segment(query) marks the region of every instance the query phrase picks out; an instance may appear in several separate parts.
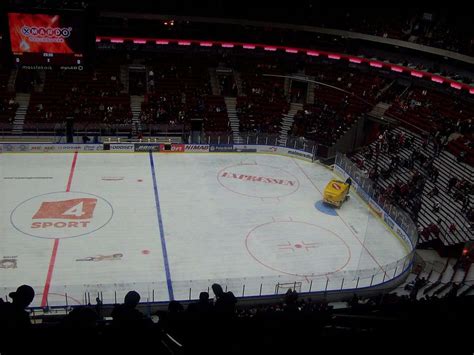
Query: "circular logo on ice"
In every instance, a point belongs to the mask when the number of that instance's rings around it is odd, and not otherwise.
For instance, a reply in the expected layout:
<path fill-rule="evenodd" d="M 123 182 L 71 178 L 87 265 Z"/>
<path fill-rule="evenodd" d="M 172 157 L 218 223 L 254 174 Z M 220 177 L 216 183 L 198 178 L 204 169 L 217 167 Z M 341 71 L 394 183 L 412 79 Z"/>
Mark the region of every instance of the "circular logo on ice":
<path fill-rule="evenodd" d="M 218 172 L 217 178 L 220 184 L 232 192 L 249 197 L 266 198 L 275 198 L 287 196 L 295 192 L 299 187 L 299 181 L 295 176 L 280 168 L 261 164 L 239 164 L 225 168 Z"/>
<path fill-rule="evenodd" d="M 34 237 L 50 239 L 60 239 L 71 238 L 89 234 L 102 228 L 109 223 L 113 215 L 113 209 L 110 203 L 104 199 L 96 195 L 79 192 L 54 192 L 33 197 L 19 204 L 12 212 L 10 218 L 13 227 L 22 233 Z"/>

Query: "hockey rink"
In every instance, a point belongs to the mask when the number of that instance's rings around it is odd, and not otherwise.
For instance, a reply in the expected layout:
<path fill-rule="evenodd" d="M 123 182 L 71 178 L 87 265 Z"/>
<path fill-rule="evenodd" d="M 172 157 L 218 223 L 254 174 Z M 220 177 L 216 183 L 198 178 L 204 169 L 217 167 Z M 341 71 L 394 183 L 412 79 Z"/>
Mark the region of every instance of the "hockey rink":
<path fill-rule="evenodd" d="M 237 296 L 266 295 L 275 293 L 276 285 L 298 282 L 300 291 L 323 291 L 367 286 L 388 280 L 402 271 L 402 265 L 393 266 L 409 253 L 408 247 L 380 221 L 361 199 L 351 192 L 351 198 L 339 209 L 330 208 L 321 203 L 323 188 L 334 175 L 330 170 L 320 165 L 285 156 L 241 153 L 203 154 L 118 153 L 32 154 L 0 154 L 0 297 L 4 298 L 20 284 L 30 284 L 37 292 L 33 306 L 80 304 L 100 296 L 105 303 L 121 302 L 127 291 L 134 289 L 140 293 L 143 301 L 161 301 L 195 299 L 214 282 L 220 283 Z"/>

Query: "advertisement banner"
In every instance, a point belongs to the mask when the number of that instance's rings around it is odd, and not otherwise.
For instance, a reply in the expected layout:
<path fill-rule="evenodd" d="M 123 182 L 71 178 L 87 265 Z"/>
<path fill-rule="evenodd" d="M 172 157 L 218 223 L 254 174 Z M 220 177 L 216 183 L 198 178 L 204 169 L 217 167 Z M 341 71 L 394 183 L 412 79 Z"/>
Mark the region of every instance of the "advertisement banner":
<path fill-rule="evenodd" d="M 186 144 L 185 147 L 185 152 L 209 152 L 209 145 L 190 144 Z"/>
<path fill-rule="evenodd" d="M 29 146 L 28 151 L 33 152 L 37 152 L 39 153 L 44 152 L 53 151 L 54 145 L 36 144 L 29 144 Z M 46 147 L 50 148 L 47 151 Z"/>
<path fill-rule="evenodd" d="M 29 144 L 10 144 L 6 143 L 8 144 L 3 144 L 3 151 L 6 152 L 25 152 L 29 151 Z"/>
<path fill-rule="evenodd" d="M 278 151 L 278 147 L 274 146 L 259 145 L 255 145 L 257 146 L 253 146 L 257 149 L 257 152 L 272 153 L 277 153 Z"/>
<path fill-rule="evenodd" d="M 135 148 L 133 144 L 127 144 L 111 143 L 110 146 L 110 151 L 127 152 L 133 152 L 135 151 L 134 147 Z"/>
<path fill-rule="evenodd" d="M 413 248 L 414 247 L 411 242 L 407 235 L 401 227 L 396 224 L 394 220 L 386 213 L 384 213 L 384 220 L 389 227 L 399 236 L 409 245 Z"/>
<path fill-rule="evenodd" d="M 256 146 L 240 145 L 234 145 L 233 148 L 234 146 L 233 150 L 236 152 L 253 152 L 253 153 L 257 152 L 257 150 Z"/>
<path fill-rule="evenodd" d="M 87 151 L 91 152 L 92 151 L 102 151 L 103 149 L 103 145 L 101 144 L 83 144 L 82 147 L 81 151 L 87 152 Z"/>
<path fill-rule="evenodd" d="M 160 150 L 160 146 L 159 144 L 145 143 L 135 143 L 134 146 L 134 151 L 137 152 L 159 152 Z"/>
<path fill-rule="evenodd" d="M 172 144 L 171 146 L 171 150 L 166 150 L 166 145 L 164 144 L 160 144 L 160 152 L 184 152 L 185 150 L 185 145 L 183 144 Z"/>
<path fill-rule="evenodd" d="M 54 148 L 52 150 L 55 152 L 71 152 L 80 151 L 83 149 L 82 145 L 78 144 L 65 144 L 63 145 L 55 145 L 51 146 Z"/>
<path fill-rule="evenodd" d="M 223 144 L 219 145 L 211 144 L 209 147 L 209 151 L 212 152 L 235 152 L 233 149 L 233 145 L 231 144 Z"/>
<path fill-rule="evenodd" d="M 302 151 L 291 149 L 287 149 L 286 155 L 287 154 L 293 156 L 294 156 L 307 160 L 312 161 L 313 159 L 313 155 L 310 153 Z"/>
<path fill-rule="evenodd" d="M 23 144 L 20 143 L 16 144 L 3 144 L 3 152 L 29 152 L 34 153 L 57 152 L 57 153 L 64 152 L 91 152 L 102 151 L 103 147 L 101 144 L 39 144 L 41 143 Z"/>

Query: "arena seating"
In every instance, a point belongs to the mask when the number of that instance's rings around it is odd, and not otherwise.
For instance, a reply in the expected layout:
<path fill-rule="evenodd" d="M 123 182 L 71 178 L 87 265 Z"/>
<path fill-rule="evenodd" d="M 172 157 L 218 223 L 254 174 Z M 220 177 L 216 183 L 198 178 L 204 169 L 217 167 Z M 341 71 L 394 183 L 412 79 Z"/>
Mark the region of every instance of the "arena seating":
<path fill-rule="evenodd" d="M 435 145 L 427 142 L 427 140 L 403 128 L 397 128 L 392 131 L 397 140 L 409 141 L 409 144 L 401 144 L 381 152 L 377 160 L 374 154 L 367 154 L 367 149 L 356 154 L 353 158 L 369 176 L 373 176 L 376 165 L 379 177 L 377 180 L 383 194 L 393 197 L 393 191 L 399 190 L 397 194 L 404 196 L 399 201 L 399 206 L 405 209 L 413 216 L 418 216 L 417 221 L 421 236 L 420 243 L 432 240 L 440 240 L 446 246 L 455 246 L 471 240 L 474 224 L 469 214 L 471 207 L 463 205 L 465 196 L 473 193 L 472 177 L 474 173 L 474 168 L 465 164 L 457 162 L 455 157 L 450 153 L 444 150 L 437 155 Z M 413 180 L 414 174 L 420 174 L 424 178 L 423 191 L 421 198 L 421 205 L 416 207 L 416 196 L 410 193 L 415 184 Z M 449 179 L 457 177 L 458 182 L 448 191 Z M 368 149 L 375 153 L 378 142 L 374 142 Z M 432 167 L 436 168 L 439 172 L 438 177 L 434 179 Z M 413 157 L 413 151 L 421 152 L 422 158 Z M 439 194 L 430 193 L 436 185 Z M 394 160 L 400 160 L 399 164 L 392 165 Z M 408 164 L 411 160 L 415 161 L 413 165 Z M 440 203 L 438 209 L 435 208 L 436 203 Z M 433 159 L 430 167 L 429 161 Z M 384 172 L 390 170 L 390 174 Z"/>
<path fill-rule="evenodd" d="M 122 87 L 119 78 L 120 71 L 118 66 L 109 65 L 97 68 L 94 72 L 81 71 L 47 72 L 43 92 L 35 92 L 31 94 L 30 102 L 25 120 L 26 127 L 30 123 L 53 123 L 64 122 L 66 117 L 75 117 L 75 123 L 84 126 L 93 127 L 102 124 L 131 124 L 130 95 L 121 93 Z"/>
<path fill-rule="evenodd" d="M 172 126 L 178 124 L 189 124 L 191 118 L 203 118 L 206 112 L 213 111 L 206 108 L 205 97 L 211 93 L 208 71 L 208 68 L 213 62 L 207 58 L 184 53 L 177 54 L 164 54 L 149 61 L 148 67 L 153 75 L 148 75 L 148 90 L 142 105 L 141 121 L 145 123 L 166 123 Z M 214 116 L 211 114 L 210 118 L 205 117 L 212 122 Z"/>
<path fill-rule="evenodd" d="M 455 140 L 450 140 L 448 144 L 448 150 L 457 157 L 464 150 L 466 155 L 465 159 L 472 167 L 474 156 L 472 151 L 473 137 L 473 128 L 474 106 L 472 100 L 455 93 L 450 94 L 419 87 L 414 87 L 408 91 L 401 97 L 395 99 L 391 106 L 385 114 L 400 119 L 405 126 L 419 133 L 426 132 L 433 134 L 437 132 L 450 136 L 452 134 L 458 135 Z"/>

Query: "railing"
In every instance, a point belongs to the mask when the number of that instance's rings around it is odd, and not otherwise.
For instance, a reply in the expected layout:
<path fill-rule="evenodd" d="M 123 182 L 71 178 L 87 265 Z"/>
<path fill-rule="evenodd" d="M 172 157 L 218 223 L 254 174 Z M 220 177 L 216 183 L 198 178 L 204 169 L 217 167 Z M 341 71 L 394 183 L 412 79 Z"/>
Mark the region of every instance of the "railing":
<path fill-rule="evenodd" d="M 278 141 L 280 135 L 274 134 L 265 134 L 247 133 L 243 132 L 241 136 L 244 145 L 265 145 L 278 146 L 280 145 Z M 317 153 L 319 146 L 316 142 L 300 137 L 289 136 L 284 147 L 305 151 L 312 154 L 314 149 Z M 228 134 L 209 134 L 201 136 L 201 144 L 234 144 L 232 135 Z"/>

